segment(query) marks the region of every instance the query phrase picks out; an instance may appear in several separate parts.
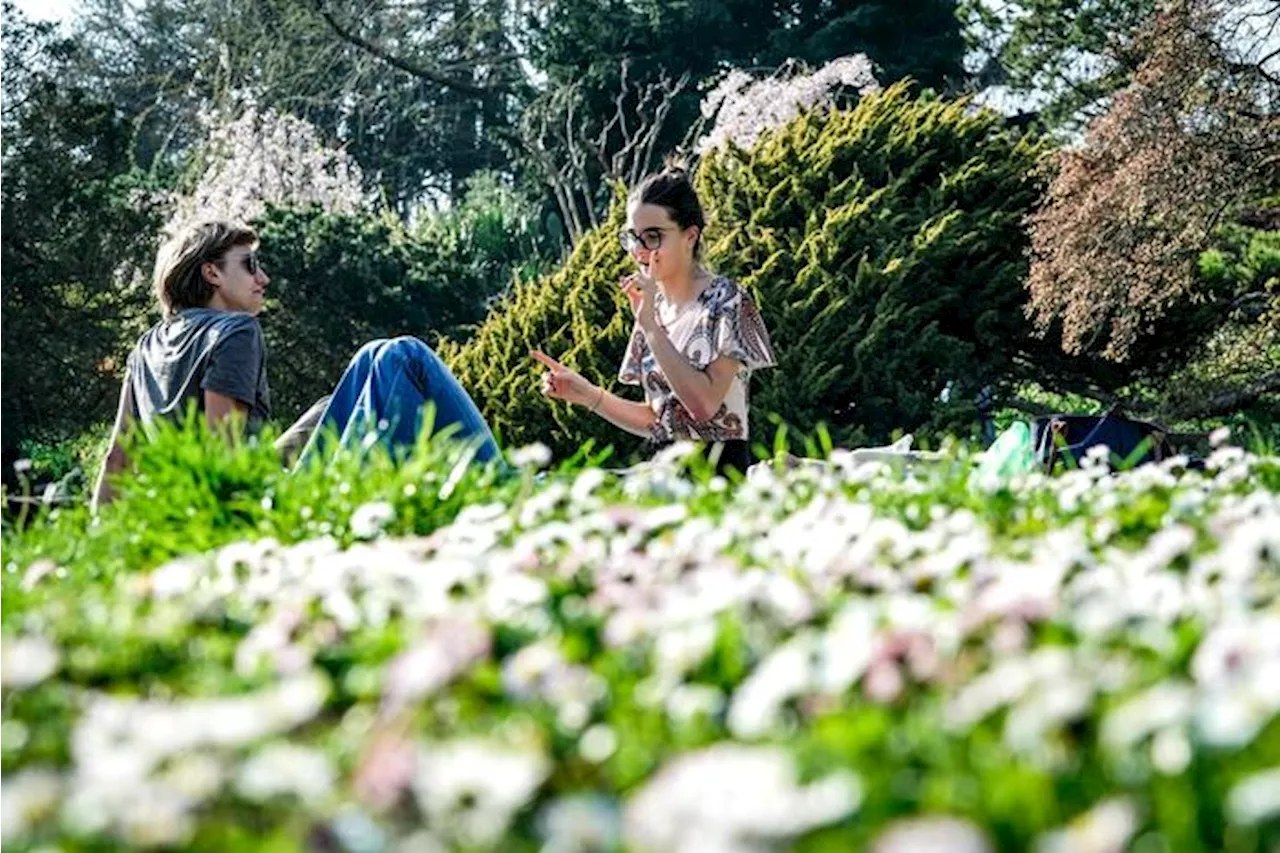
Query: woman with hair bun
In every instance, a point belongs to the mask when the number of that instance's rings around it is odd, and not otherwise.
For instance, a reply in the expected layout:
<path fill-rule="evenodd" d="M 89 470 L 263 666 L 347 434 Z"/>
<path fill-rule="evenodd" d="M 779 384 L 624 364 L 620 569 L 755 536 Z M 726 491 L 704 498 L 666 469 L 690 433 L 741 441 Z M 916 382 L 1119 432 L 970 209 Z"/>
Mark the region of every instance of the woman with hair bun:
<path fill-rule="evenodd" d="M 581 405 L 624 430 L 648 438 L 656 447 L 683 440 L 709 443 L 719 471 L 731 466 L 744 474 L 752 460 L 749 450 L 748 389 L 751 372 L 775 364 L 770 341 L 759 310 L 749 294 L 733 280 L 708 270 L 702 259 L 705 213 L 686 169 L 672 165 L 646 178 L 628 195 L 627 224 L 618 237 L 638 269 L 620 282 L 634 312 L 635 324 L 619 375 L 620 382 L 642 386 L 646 402 L 633 402 L 604 390 L 537 350 L 531 354 L 549 369 L 543 376 L 542 392 L 550 397 Z"/>

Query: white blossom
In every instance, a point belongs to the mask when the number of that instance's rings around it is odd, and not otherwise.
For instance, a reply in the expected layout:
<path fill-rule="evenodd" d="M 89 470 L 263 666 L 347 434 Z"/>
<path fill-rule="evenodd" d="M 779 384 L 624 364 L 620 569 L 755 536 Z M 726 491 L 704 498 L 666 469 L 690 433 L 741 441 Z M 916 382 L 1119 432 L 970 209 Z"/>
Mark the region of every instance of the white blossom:
<path fill-rule="evenodd" d="M 1038 839 L 1036 847 L 1037 853 L 1122 853 L 1127 847 L 1127 843 L 1138 827 L 1138 815 L 1134 802 L 1124 798 L 1116 798 L 1101 803 L 1075 819 L 1066 827 L 1051 832 Z"/>
<path fill-rule="evenodd" d="M 480 846 L 491 845 L 501 838 L 514 814 L 528 803 L 550 771 L 549 761 L 540 753 L 514 749 L 480 739 L 465 739 L 424 745 L 420 751 L 414 789 L 420 807 L 434 831 L 463 845 Z"/>
<path fill-rule="evenodd" d="M 702 115 L 707 119 L 715 118 L 713 127 L 694 147 L 702 153 L 731 144 L 747 150 L 767 131 L 784 125 L 803 111 L 828 107 L 834 103 L 834 96 L 842 91 L 853 90 L 865 94 L 878 89 L 870 60 L 862 54 L 837 58 L 811 73 L 787 67 L 771 77 L 757 79 L 739 69 L 734 69 L 707 94 L 701 104 Z"/>
<path fill-rule="evenodd" d="M 512 450 L 510 455 L 512 464 L 518 468 L 540 469 L 545 467 L 550 463 L 552 456 L 550 449 L 544 444 L 537 442 Z"/>
<path fill-rule="evenodd" d="M 745 679 L 734 694 L 729 710 L 728 727 L 735 737 L 742 739 L 755 739 L 767 733 L 778 723 L 778 716 L 785 703 L 802 695 L 812 685 L 817 640 L 816 636 L 806 633 L 797 636 L 775 650 Z"/>
<path fill-rule="evenodd" d="M 617 735 L 611 727 L 603 724 L 597 724 L 587 729 L 581 736 L 578 746 L 580 754 L 588 761 L 598 764 L 603 762 L 613 755 L 617 748 L 618 740 Z"/>
<path fill-rule="evenodd" d="M 59 665 L 59 653 L 54 645 L 42 637 L 31 635 L 6 638 L 0 641 L 0 685 L 7 689 L 26 689 L 42 682 L 56 672 Z"/>
<path fill-rule="evenodd" d="M 0 796 L 0 840 L 9 841 L 21 838 L 35 826 L 51 816 L 56 811 L 62 786 L 61 776 L 52 769 L 41 767 L 31 767 L 5 777 L 0 785 L 3 792 Z"/>
<path fill-rule="evenodd" d="M 974 825 L 958 818 L 932 815 L 898 821 L 892 824 L 876 837 L 871 847 L 871 853 L 989 853 L 993 848 L 986 836 Z"/>
<path fill-rule="evenodd" d="M 327 799 L 333 792 L 336 780 L 334 769 L 326 755 L 317 749 L 286 743 L 272 743 L 261 749 L 240 767 L 236 781 L 236 787 L 240 794 L 251 800 L 263 801 L 276 796 L 291 795 L 308 804 L 317 804 Z"/>
<path fill-rule="evenodd" d="M 378 535 L 395 517 L 395 510 L 391 504 L 384 502 L 371 502 L 360 505 L 353 513 L 350 522 L 350 528 L 353 536 L 359 539 L 371 539 Z"/>
<path fill-rule="evenodd" d="M 1228 794 L 1226 808 L 1229 819 L 1235 824 L 1253 825 L 1280 815 L 1280 767 L 1273 767 L 1253 774 L 1235 784 Z"/>
<path fill-rule="evenodd" d="M 600 853 L 617 849 L 621 836 L 621 816 L 615 804 L 601 796 L 575 795 L 558 799 L 545 808 L 539 818 L 540 832 L 547 840 L 541 849 L 542 853 Z"/>
<path fill-rule="evenodd" d="M 637 850 L 685 853 L 708 850 L 729 851 L 756 850 L 766 844 L 783 842 L 813 829 L 845 818 L 857 808 L 861 800 L 860 782 L 849 772 L 832 774 L 806 785 L 798 784 L 790 755 L 778 747 L 749 747 L 726 742 L 674 759 L 658 771 L 627 803 L 624 824 L 626 841 Z"/>
<path fill-rule="evenodd" d="M 315 204 L 329 212 L 351 213 L 363 208 L 365 201 L 360 168 L 345 151 L 324 146 L 315 127 L 303 119 L 248 102 L 237 113 L 208 109 L 198 118 L 207 135 L 203 151 L 203 170 L 192 192 L 178 197 L 165 232 L 172 236 L 194 221 L 218 218 L 242 221 L 256 220 L 269 205 L 298 208 Z"/>

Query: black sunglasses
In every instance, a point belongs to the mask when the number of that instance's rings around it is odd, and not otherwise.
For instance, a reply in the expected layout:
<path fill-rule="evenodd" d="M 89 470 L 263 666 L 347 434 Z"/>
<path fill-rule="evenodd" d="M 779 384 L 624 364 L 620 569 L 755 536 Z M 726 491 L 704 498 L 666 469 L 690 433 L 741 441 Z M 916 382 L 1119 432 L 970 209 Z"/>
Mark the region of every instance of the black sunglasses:
<path fill-rule="evenodd" d="M 240 262 L 246 271 L 251 275 L 257 275 L 262 268 L 261 264 L 256 251 L 251 251 L 240 258 Z"/>

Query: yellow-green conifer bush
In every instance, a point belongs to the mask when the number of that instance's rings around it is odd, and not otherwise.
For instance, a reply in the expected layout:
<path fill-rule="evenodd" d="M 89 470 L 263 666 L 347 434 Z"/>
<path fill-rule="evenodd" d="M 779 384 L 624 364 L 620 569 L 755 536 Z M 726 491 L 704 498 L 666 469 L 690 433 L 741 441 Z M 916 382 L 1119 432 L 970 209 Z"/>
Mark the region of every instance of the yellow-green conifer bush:
<path fill-rule="evenodd" d="M 712 268 L 733 276 L 756 295 L 772 335 L 779 366 L 754 376 L 752 410 L 756 440 L 769 428 L 768 412 L 806 431 L 825 422 L 839 443 L 883 440 L 893 429 L 952 429 L 973 413 L 973 392 L 1006 373 L 1027 332 L 1023 314 L 1026 238 L 1022 222 L 1040 195 L 1036 166 L 1043 146 L 1006 128 L 1000 116 L 967 104 L 916 96 L 901 84 L 863 98 L 852 108 L 804 115 L 764 136 L 751 150 L 717 149 L 703 158 L 695 180 L 709 215 L 708 260 Z M 445 352 L 459 377 L 509 445 L 543 440 L 561 454 L 573 453 L 588 437 L 628 452 L 636 442 L 592 415 L 542 398 L 527 348 L 537 345 L 593 380 L 638 399 L 639 389 L 619 389 L 615 377 L 631 327 L 630 313 L 615 284 L 631 268 L 615 239 L 623 212 L 616 206 L 609 221 L 585 238 L 561 270 L 524 288 L 492 312 L 471 343 Z M 951 382 L 950 404 L 937 399 Z"/>
<path fill-rule="evenodd" d="M 1007 129 L 1001 117 L 963 102 L 913 97 L 904 83 L 827 115 L 810 113 L 765 137 L 751 151 L 714 151 L 699 167 L 698 188 L 713 221 L 725 227 L 711 229 L 709 254 L 719 268 L 757 293 L 774 340 L 779 368 L 758 374 L 753 391 L 753 413 L 775 412 L 805 430 L 825 421 L 840 442 L 883 441 L 893 429 L 952 429 L 974 411 L 973 397 L 982 386 L 1005 375 L 1028 332 L 1023 316 L 1026 237 L 1023 222 L 1042 192 L 1036 168 L 1044 145 Z M 949 404 L 938 400 L 950 382 Z"/>
<path fill-rule="evenodd" d="M 612 389 L 632 325 L 632 314 L 617 284 L 633 267 L 615 238 L 624 221 L 624 206 L 615 203 L 603 225 L 585 235 L 562 267 L 538 281 L 517 286 L 510 297 L 494 309 L 465 346 L 441 341 L 440 352 L 462 384 L 469 391 L 507 447 L 541 441 L 561 456 L 571 455 L 590 437 L 602 447 L 610 445 L 625 453 L 641 443 L 582 409 L 541 396 L 539 375 L 544 369 L 528 356 L 529 349 L 538 348 L 602 386 Z"/>

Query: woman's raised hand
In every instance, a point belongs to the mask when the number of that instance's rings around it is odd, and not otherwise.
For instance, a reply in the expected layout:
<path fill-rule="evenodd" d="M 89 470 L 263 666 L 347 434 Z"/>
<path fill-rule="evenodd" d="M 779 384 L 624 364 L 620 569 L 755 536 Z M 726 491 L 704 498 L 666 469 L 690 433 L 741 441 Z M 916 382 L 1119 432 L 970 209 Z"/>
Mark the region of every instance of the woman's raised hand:
<path fill-rule="evenodd" d="M 543 395 L 581 405 L 590 405 L 597 402 L 602 392 L 584 377 L 539 350 L 529 350 L 530 356 L 548 369 L 542 376 L 541 390 Z"/>
<path fill-rule="evenodd" d="M 643 329 L 647 331 L 656 325 L 656 302 L 657 286 L 656 281 L 644 272 L 636 272 L 628 276 L 621 281 L 620 286 L 628 298 L 637 323 Z"/>

